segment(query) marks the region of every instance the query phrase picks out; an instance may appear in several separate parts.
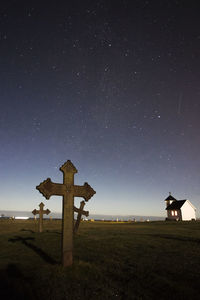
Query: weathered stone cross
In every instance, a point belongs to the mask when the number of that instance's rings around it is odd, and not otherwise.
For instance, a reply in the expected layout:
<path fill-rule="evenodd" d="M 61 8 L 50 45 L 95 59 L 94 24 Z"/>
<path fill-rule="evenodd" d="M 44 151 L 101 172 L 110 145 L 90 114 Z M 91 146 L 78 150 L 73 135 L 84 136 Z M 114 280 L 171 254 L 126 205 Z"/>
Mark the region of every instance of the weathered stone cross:
<path fill-rule="evenodd" d="M 74 227 L 74 232 L 75 234 L 78 230 L 82 215 L 88 216 L 89 214 L 89 212 L 88 211 L 84 211 L 83 209 L 85 204 L 85 201 L 81 201 L 80 204 L 80 208 L 76 208 L 74 205 L 74 211 L 78 213 L 77 215 L 77 219 L 75 224 Z"/>
<path fill-rule="evenodd" d="M 51 211 L 49 209 L 45 210 L 43 210 L 44 206 L 44 205 L 42 202 L 39 204 L 40 210 L 37 210 L 35 209 L 32 211 L 33 215 L 39 214 L 39 232 L 42 232 L 43 230 L 43 215 L 46 214 L 48 215 Z"/>
<path fill-rule="evenodd" d="M 48 200 L 52 195 L 56 195 L 63 196 L 62 222 L 62 262 L 63 266 L 68 266 L 72 265 L 73 261 L 73 242 L 74 220 L 74 197 L 83 197 L 87 201 L 96 193 L 90 186 L 90 185 L 86 183 L 82 186 L 74 185 L 74 174 L 78 172 L 77 170 L 70 160 L 69 160 L 61 166 L 59 170 L 63 172 L 63 184 L 53 183 L 49 177 L 38 186 L 36 187 L 43 195 Z"/>

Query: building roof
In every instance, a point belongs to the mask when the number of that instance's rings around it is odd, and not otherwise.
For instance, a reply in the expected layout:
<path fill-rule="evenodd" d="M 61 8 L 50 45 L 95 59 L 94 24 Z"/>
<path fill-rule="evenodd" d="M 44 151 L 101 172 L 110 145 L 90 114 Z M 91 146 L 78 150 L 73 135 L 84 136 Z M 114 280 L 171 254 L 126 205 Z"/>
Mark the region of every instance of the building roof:
<path fill-rule="evenodd" d="M 176 199 L 170 194 L 165 200 L 165 201 L 172 200 L 178 200 Z"/>
<path fill-rule="evenodd" d="M 187 200 L 177 200 L 171 203 L 171 204 L 167 206 L 166 210 L 180 209 L 185 202 Z"/>

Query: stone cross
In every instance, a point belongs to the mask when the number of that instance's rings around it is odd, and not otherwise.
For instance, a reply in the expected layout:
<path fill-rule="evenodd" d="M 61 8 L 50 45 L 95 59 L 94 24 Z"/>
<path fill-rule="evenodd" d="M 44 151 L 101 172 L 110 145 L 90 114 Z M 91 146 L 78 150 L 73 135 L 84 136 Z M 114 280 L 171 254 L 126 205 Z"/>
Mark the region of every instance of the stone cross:
<path fill-rule="evenodd" d="M 39 232 L 42 232 L 43 230 L 43 215 L 46 214 L 48 215 L 51 211 L 49 209 L 45 210 L 43 210 L 44 206 L 44 204 L 42 202 L 39 204 L 40 210 L 38 210 L 34 209 L 32 212 L 36 218 L 36 214 L 39 214 Z"/>
<path fill-rule="evenodd" d="M 75 224 L 74 227 L 74 232 L 75 234 L 78 230 L 82 215 L 88 216 L 89 214 L 89 212 L 88 211 L 84 211 L 83 209 L 85 204 L 85 201 L 81 201 L 80 204 L 80 208 L 76 208 L 74 205 L 74 211 L 78 213 L 77 215 L 77 219 Z"/>
<path fill-rule="evenodd" d="M 87 201 L 96 193 L 90 186 L 90 185 L 86 183 L 82 186 L 74 185 L 74 174 L 78 172 L 77 170 L 70 160 L 69 160 L 61 166 L 59 170 L 63 172 L 63 184 L 53 183 L 50 178 L 48 178 L 36 187 L 43 195 L 47 200 L 53 195 L 63 196 L 62 222 L 62 262 L 63 266 L 68 266 L 72 265 L 73 261 L 73 242 L 74 220 L 74 197 L 83 197 Z"/>

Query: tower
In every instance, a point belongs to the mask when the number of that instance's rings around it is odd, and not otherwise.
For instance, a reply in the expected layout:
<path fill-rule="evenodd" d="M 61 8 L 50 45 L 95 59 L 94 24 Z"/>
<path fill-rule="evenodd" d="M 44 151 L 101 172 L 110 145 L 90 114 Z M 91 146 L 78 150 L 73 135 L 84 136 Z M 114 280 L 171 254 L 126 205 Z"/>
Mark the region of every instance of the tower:
<path fill-rule="evenodd" d="M 171 194 L 171 192 L 169 192 L 169 196 L 165 199 L 166 204 L 166 208 L 167 207 L 173 202 L 178 200 L 174 198 Z"/>

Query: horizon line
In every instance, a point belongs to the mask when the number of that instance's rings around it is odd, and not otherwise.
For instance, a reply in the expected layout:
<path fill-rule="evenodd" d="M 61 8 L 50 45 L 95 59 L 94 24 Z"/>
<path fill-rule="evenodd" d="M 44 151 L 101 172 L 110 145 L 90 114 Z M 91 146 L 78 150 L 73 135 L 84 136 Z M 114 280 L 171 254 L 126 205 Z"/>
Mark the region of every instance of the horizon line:
<path fill-rule="evenodd" d="M 97 215 L 112 216 L 116 216 L 120 215 L 121 216 L 131 216 L 135 217 L 133 216 L 154 217 L 161 217 L 165 218 L 165 216 L 159 215 L 148 215 L 132 214 L 123 214 L 117 213 L 119 214 L 115 214 L 109 213 L 111 214 L 101 213 L 92 213 L 89 215 Z M 12 212 L 22 212 L 20 213 L 25 212 L 32 213 L 32 211 L 26 210 L 12 210 L 0 209 L 0 213 L 1 211 Z M 52 212 L 50 213 L 57 214 L 62 214 L 62 212 Z"/>

